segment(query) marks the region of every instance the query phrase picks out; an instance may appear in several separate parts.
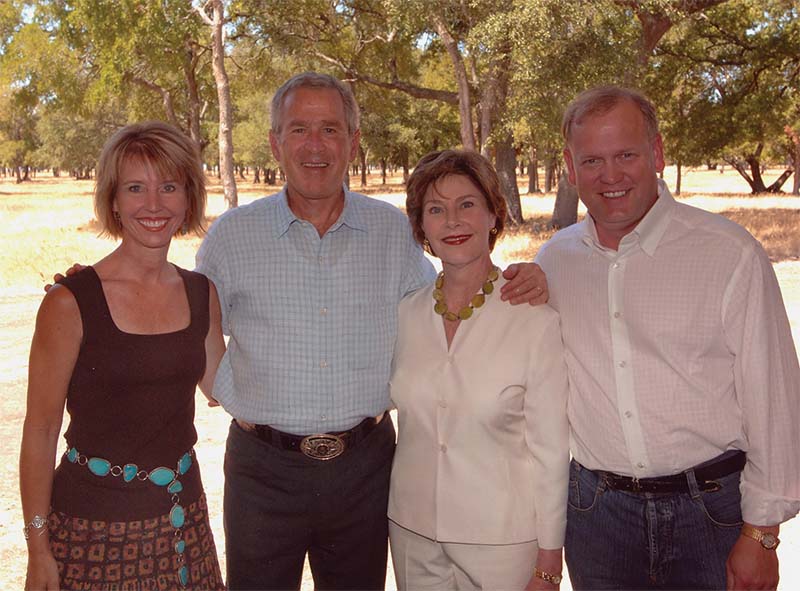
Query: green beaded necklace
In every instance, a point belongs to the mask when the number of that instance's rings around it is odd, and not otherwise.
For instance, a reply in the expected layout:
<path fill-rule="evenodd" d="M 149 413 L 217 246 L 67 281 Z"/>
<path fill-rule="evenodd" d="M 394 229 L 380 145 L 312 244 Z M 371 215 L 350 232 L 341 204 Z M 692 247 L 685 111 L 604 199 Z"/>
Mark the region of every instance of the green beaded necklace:
<path fill-rule="evenodd" d="M 490 271 L 485 282 L 483 283 L 481 291 L 472 297 L 469 304 L 460 309 L 457 313 L 450 312 L 446 303 L 442 289 L 444 281 L 444 271 L 440 272 L 437 277 L 432 295 L 435 302 L 434 307 L 435 312 L 450 321 L 465 320 L 471 317 L 475 309 L 480 308 L 485 302 L 485 297 L 493 292 L 494 288 L 494 283 L 499 277 L 499 268 L 495 266 Z"/>

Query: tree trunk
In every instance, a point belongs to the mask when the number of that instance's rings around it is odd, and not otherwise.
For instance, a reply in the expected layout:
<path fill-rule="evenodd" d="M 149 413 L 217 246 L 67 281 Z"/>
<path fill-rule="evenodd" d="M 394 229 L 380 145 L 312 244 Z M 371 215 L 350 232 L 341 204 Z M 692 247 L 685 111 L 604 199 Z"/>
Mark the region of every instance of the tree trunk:
<path fill-rule="evenodd" d="M 433 9 L 436 5 L 432 4 L 432 13 L 430 18 L 434 25 L 440 38 L 446 49 L 452 63 L 457 86 L 460 123 L 460 131 L 463 148 L 467 150 L 476 151 L 474 132 L 472 120 L 472 109 L 470 91 L 465 65 L 457 42 L 448 29 L 444 18 L 437 9 Z"/>
<path fill-rule="evenodd" d="M 682 171 L 682 164 L 679 159 L 676 164 L 676 169 L 677 173 L 676 178 L 675 195 L 681 195 Z"/>
<path fill-rule="evenodd" d="M 367 157 L 367 153 L 363 146 L 359 144 L 359 156 L 361 171 L 361 187 L 367 187 L 367 163 L 366 161 Z"/>
<path fill-rule="evenodd" d="M 537 193 L 539 192 L 538 160 L 536 147 L 533 144 L 530 149 L 528 172 L 529 179 L 528 188 L 528 194 Z"/>
<path fill-rule="evenodd" d="M 387 183 L 387 162 L 386 158 L 382 158 L 380 159 L 381 171 L 382 185 L 386 185 Z"/>
<path fill-rule="evenodd" d="M 551 156 L 547 156 L 545 159 L 545 183 L 544 190 L 546 193 L 552 191 L 553 187 L 555 183 L 555 169 L 556 163 L 555 159 Z"/>
<path fill-rule="evenodd" d="M 558 189 L 550 225 L 553 228 L 557 229 L 566 227 L 577 222 L 577 210 L 579 198 L 576 188 L 568 182 L 567 173 L 565 169 L 562 173 L 558 183 Z"/>
<path fill-rule="evenodd" d="M 189 135 L 197 144 L 200 148 L 201 153 L 203 153 L 209 141 L 203 137 L 201 129 L 201 102 L 199 94 L 196 73 L 199 59 L 196 45 L 188 38 L 184 42 L 185 48 L 183 68 L 187 87 L 188 102 L 187 106 L 188 110 L 188 121 Z"/>
<path fill-rule="evenodd" d="M 516 167 L 516 154 L 513 143 L 513 137 L 510 132 L 506 132 L 501 141 L 496 144 L 496 168 L 500 182 L 502 192 L 505 197 L 508 207 L 508 221 L 515 226 L 524 223 L 521 207 L 519 191 L 517 186 Z"/>
<path fill-rule="evenodd" d="M 211 27 L 212 49 L 212 69 L 217 90 L 219 109 L 219 150 L 220 176 L 222 181 L 224 197 L 229 208 L 234 208 L 238 206 L 238 197 L 234 169 L 232 132 L 233 122 L 232 105 L 229 82 L 224 62 L 225 56 L 225 17 L 223 0 L 209 0 L 204 6 L 210 7 L 211 12 L 210 16 L 202 7 L 194 7 L 203 20 Z"/>

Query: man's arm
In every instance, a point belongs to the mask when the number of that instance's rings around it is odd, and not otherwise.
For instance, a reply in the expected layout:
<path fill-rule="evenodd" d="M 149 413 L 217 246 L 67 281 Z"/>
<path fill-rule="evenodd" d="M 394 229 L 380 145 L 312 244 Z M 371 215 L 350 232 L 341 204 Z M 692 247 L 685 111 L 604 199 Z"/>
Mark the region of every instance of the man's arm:
<path fill-rule="evenodd" d="M 800 507 L 800 463 L 797 452 L 798 444 L 796 426 L 800 420 L 800 370 L 788 320 L 772 265 L 761 247 L 754 242 L 751 248 L 744 248 L 725 295 L 726 306 L 722 313 L 727 343 L 734 356 L 734 380 L 737 399 L 741 409 L 744 432 L 747 438 L 747 462 L 742 474 L 742 515 L 746 524 L 769 524 L 757 529 L 777 535 L 778 524 L 793 517 Z M 727 560 L 728 589 L 776 589 L 778 580 L 778 559 L 775 551 L 764 548 L 760 542 L 741 534 Z"/>

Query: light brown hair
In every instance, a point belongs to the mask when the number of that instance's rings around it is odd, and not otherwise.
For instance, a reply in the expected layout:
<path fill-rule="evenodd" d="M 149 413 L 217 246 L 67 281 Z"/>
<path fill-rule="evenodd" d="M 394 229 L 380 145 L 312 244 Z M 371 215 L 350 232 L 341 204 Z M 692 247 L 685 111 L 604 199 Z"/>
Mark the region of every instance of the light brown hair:
<path fill-rule="evenodd" d="M 187 198 L 187 216 L 184 228 L 199 235 L 205 230 L 203 226 L 207 196 L 204 173 L 197 144 L 174 126 L 158 121 L 150 121 L 126 126 L 119 130 L 106 142 L 99 157 L 94 194 L 94 207 L 96 216 L 102 227 L 102 233 L 117 238 L 121 237 L 121 229 L 114 218 L 113 205 L 118 187 L 120 173 L 124 162 L 131 159 L 138 159 L 151 165 L 164 177 L 173 177 L 185 187 Z"/>
<path fill-rule="evenodd" d="M 427 190 L 439 180 L 449 175 L 462 175 L 468 177 L 480 190 L 486 200 L 488 209 L 496 218 L 495 227 L 497 233 L 490 233 L 489 246 L 491 251 L 504 228 L 507 212 L 507 205 L 495 170 L 486 158 L 474 152 L 457 150 L 447 150 L 429 153 L 421 158 L 408 180 L 406 190 L 406 210 L 412 227 L 414 239 L 422 245 L 425 237 L 422 227 L 423 203 Z"/>
<path fill-rule="evenodd" d="M 629 101 L 635 105 L 642 114 L 648 136 L 651 141 L 658 135 L 658 122 L 655 108 L 648 98 L 638 90 L 610 85 L 606 85 L 589 89 L 581 93 L 569 104 L 564 113 L 561 127 L 562 135 L 568 145 L 570 141 L 573 127 L 587 118 L 606 114 L 622 102 Z"/>

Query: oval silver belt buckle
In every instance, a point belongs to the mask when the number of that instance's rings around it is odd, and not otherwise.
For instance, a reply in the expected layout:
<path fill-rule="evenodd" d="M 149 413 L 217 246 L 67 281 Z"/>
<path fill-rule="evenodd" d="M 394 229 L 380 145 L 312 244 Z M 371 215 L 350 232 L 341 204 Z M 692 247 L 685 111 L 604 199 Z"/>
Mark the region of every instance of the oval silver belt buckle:
<path fill-rule="evenodd" d="M 313 434 L 303 438 L 300 443 L 300 451 L 305 455 L 311 458 L 326 461 L 337 457 L 343 453 L 345 449 L 345 443 L 342 437 L 336 435 L 326 434 Z"/>

